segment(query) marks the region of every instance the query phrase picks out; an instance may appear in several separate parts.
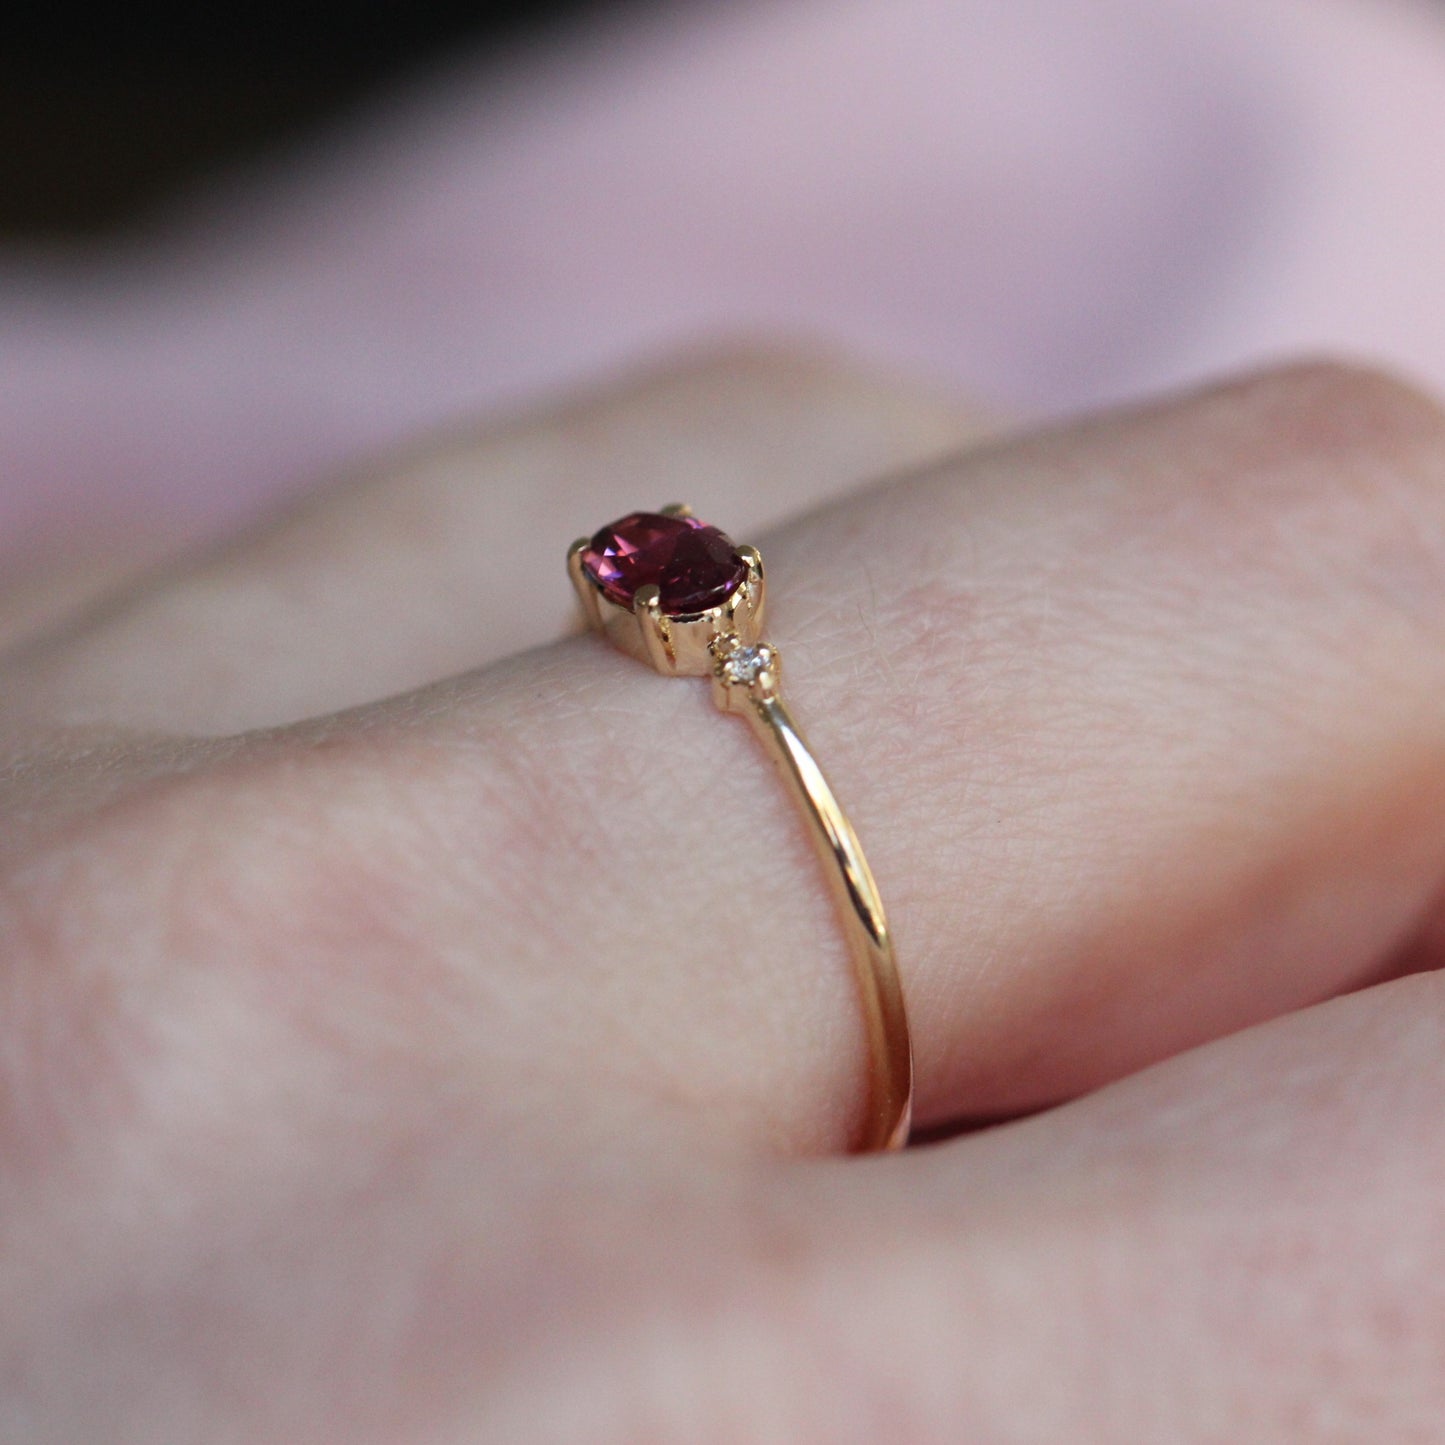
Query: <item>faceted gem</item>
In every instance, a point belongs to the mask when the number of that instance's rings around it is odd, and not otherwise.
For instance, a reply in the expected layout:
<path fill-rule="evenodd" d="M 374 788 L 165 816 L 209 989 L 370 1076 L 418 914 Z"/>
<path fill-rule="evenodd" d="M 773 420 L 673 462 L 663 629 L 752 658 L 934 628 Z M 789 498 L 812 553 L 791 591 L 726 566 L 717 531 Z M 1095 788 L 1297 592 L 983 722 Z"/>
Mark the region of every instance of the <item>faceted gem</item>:
<path fill-rule="evenodd" d="M 673 617 L 697 614 L 722 604 L 746 579 L 749 568 L 725 533 L 694 518 L 635 512 L 598 530 L 580 556 L 583 569 L 610 599 L 630 609 L 640 588 L 651 583 L 659 588 L 661 612 Z"/>
<path fill-rule="evenodd" d="M 720 667 L 723 678 L 730 683 L 741 685 L 752 685 L 763 672 L 774 668 L 776 661 L 774 652 L 767 644 L 743 645 L 739 642 L 721 655 Z"/>

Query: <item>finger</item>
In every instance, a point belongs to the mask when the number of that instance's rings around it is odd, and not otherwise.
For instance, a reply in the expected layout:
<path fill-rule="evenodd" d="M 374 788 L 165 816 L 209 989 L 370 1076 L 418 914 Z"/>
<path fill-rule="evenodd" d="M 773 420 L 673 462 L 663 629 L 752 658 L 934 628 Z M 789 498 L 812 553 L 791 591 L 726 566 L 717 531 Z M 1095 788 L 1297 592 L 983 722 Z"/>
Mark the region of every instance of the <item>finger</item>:
<path fill-rule="evenodd" d="M 937 1148 L 873 1162 L 727 1168 L 676 1138 L 662 1150 L 622 1136 L 568 1159 L 554 1131 L 496 1134 L 447 1094 L 444 1076 L 393 1076 L 385 1105 L 366 1070 L 353 1066 L 324 1117 L 309 1096 L 315 1068 L 296 1057 L 289 1107 L 214 1117 L 219 1091 L 168 1100 L 182 1127 L 165 1140 L 173 1212 L 149 1203 L 150 1172 L 113 1163 L 69 1209 L 20 1213 L 0 1265 L 7 1286 L 0 1332 L 21 1368 L 0 1417 L 49 1422 L 54 1438 L 154 1439 L 182 1396 L 201 1436 L 223 1420 L 257 1438 L 346 1439 L 846 1439 L 863 1427 L 869 1439 L 1259 1442 L 1423 1439 L 1445 1405 L 1440 1089 L 1445 987 L 1435 975 L 1376 988 L 1206 1046 L 1058 1111 Z M 235 1396 L 217 1361 L 276 1387 Z"/>
<path fill-rule="evenodd" d="M 776 1398 L 784 1383 L 771 1375 L 787 1319 L 828 1321 L 823 1337 L 789 1360 L 794 1378 L 824 1377 L 795 1408 L 821 1410 L 849 1383 L 828 1362 L 865 1361 L 866 1375 L 929 1412 L 919 1438 L 996 1440 L 1297 1442 L 1432 1439 L 1445 1408 L 1445 1224 L 1440 1207 L 1445 1145 L 1441 1108 L 1445 978 L 1436 973 L 1374 988 L 1211 1044 L 1050 1114 L 864 1171 L 815 1170 L 791 1180 L 788 1215 L 814 1222 L 808 1250 L 755 1294 L 769 1303 L 744 1397 Z"/>
<path fill-rule="evenodd" d="M 1445 876 L 1445 646 L 1445 431 L 1438 411 L 1395 383 L 1335 368 L 1306 368 L 976 456 L 855 498 L 765 540 L 775 621 L 795 706 L 859 827 L 891 910 L 915 1028 L 922 1123 L 1027 1110 L 1066 1098 L 1181 1049 L 1380 976 L 1426 916 Z M 746 733 L 715 714 L 705 688 L 654 676 L 586 640 L 495 673 L 454 726 L 482 730 L 515 794 L 505 858 L 476 839 L 493 909 L 522 920 L 506 945 L 576 1011 L 560 1028 L 585 1059 L 589 1017 L 602 1006 L 661 1077 L 718 1119 L 717 1098 L 732 1100 L 750 1125 L 829 1145 L 851 1136 L 866 1078 L 857 1008 L 830 909 L 797 823 Z"/>
<path fill-rule="evenodd" d="M 694 358 L 555 408 L 387 460 L 216 553 L 151 576 L 9 661 L 3 689 L 10 717 L 223 732 L 281 722 L 366 701 L 430 681 L 558 636 L 573 623 L 569 600 L 536 580 L 553 572 L 556 534 L 586 516 L 608 517 L 642 503 L 660 507 L 682 490 L 751 526 L 769 522 L 869 477 L 919 464 L 981 432 L 979 418 L 914 386 L 884 381 L 824 358 L 758 351 Z"/>
<path fill-rule="evenodd" d="M 921 1125 L 1028 1110 L 1066 1098 L 1192 1045 L 1382 976 L 1421 927 L 1445 875 L 1445 645 L 1445 429 L 1436 410 L 1394 382 L 1334 368 L 1305 368 L 1003 448 L 850 499 L 763 540 L 793 703 L 864 840 L 891 914 L 914 1027 Z M 714 711 L 705 684 L 663 678 L 582 637 L 380 707 L 251 741 L 218 774 L 201 770 L 103 822 L 121 874 L 109 903 L 58 885 L 45 912 L 71 952 L 90 936 L 134 988 L 151 946 L 126 911 L 155 896 L 198 959 L 286 958 L 279 993 L 320 1031 L 346 1032 L 382 1000 L 424 1019 L 484 1079 L 478 1088 L 520 1121 L 628 1097 L 689 1114 L 709 1136 L 798 1149 L 835 1149 L 856 1136 L 869 1087 L 858 1003 L 828 897 L 798 823 L 745 729 Z"/>
<path fill-rule="evenodd" d="M 8 1099 L 40 1100 L 29 1129 L 93 1142 L 66 1154 L 110 1234 L 77 1211 L 46 1251 L 18 1249 L 19 1284 L 4 1297 L 44 1303 L 43 1328 L 6 1336 L 54 1367 L 40 1379 L 62 1404 L 66 1380 L 160 1379 L 172 1407 L 206 1337 L 270 1377 L 306 1380 L 273 1407 L 328 1421 L 301 1332 L 257 1325 L 259 1289 L 296 1321 L 343 1275 L 345 1379 L 370 1381 L 401 1334 L 423 1374 L 475 1379 L 477 1300 L 509 1302 L 485 1360 L 503 1372 L 543 1336 L 575 1351 L 609 1280 L 672 1308 L 603 1335 L 616 1349 L 568 1381 L 616 1381 L 662 1337 L 729 1348 L 764 1299 L 785 1323 L 751 1360 L 816 1379 L 825 1407 L 846 1382 L 870 1380 L 829 1327 L 859 1308 L 874 1344 L 922 1304 L 938 1327 L 916 1341 L 921 1357 L 948 1344 L 965 1307 L 983 1360 L 1017 1371 L 1017 1354 L 987 1351 L 986 1330 L 1044 1329 L 1049 1361 L 1080 1337 L 1021 1283 L 1025 1261 L 1110 1322 L 1118 1315 L 1123 1224 L 1072 1263 L 1075 1239 L 1034 1230 L 1025 1195 L 1001 1188 L 1052 1154 L 1059 1197 L 1095 1226 L 1136 1191 L 1107 1143 L 1118 1135 L 1186 1186 L 1159 1196 L 1177 1214 L 1222 1202 L 1186 1170 L 1195 1086 L 1174 1090 L 1133 1136 L 1105 1111 L 1081 1145 L 1065 1133 L 983 1134 L 939 1186 L 865 1191 L 836 1251 L 820 1246 L 806 1192 L 780 1212 L 726 1189 L 657 1117 L 704 1141 L 829 1148 L 854 1135 L 866 1092 L 856 1007 L 813 866 L 747 737 L 685 684 L 657 678 L 581 639 L 379 708 L 227 747 L 61 837 L 4 891 L 7 1021 L 37 1017 L 31 1050 L 7 1049 Z M 1373 377 L 1312 368 L 1035 441 L 857 498 L 764 542 L 795 702 L 863 834 L 893 913 L 916 1023 L 926 1118 L 1029 1106 L 1373 975 L 1417 929 L 1441 876 L 1441 420 L 1411 393 Z M 1328 1139 L 1292 1155 L 1286 1117 L 1247 1110 L 1281 1092 L 1338 1097 L 1339 1034 L 1310 1060 L 1271 1029 L 1254 1036 L 1282 1072 L 1254 1090 L 1234 1053 L 1214 1078 L 1238 1087 L 1212 1138 L 1225 1151 L 1237 1127 L 1258 1164 L 1276 1147 L 1301 1193 Z M 412 1188 L 446 1193 L 451 1229 L 407 1202 L 409 1261 L 370 1246 Z M 1003 1236 L 969 1277 L 929 1248 L 987 1226 Z M 110 1374 L 68 1370 L 76 1354 L 47 1348 L 83 1316 Z M 1382 1190 L 1404 1178 L 1380 1156 L 1345 1152 L 1327 1182 L 1336 1194 L 1380 1167 Z M 188 1193 L 166 1195 L 149 1166 L 192 1147 L 199 1161 Z M 675 1156 L 709 1206 L 649 1186 L 645 1167 Z M 596 1122 L 583 1182 L 555 1166 L 561 1137 Z M 703 1289 L 710 1313 L 698 1332 L 675 1331 L 682 1293 Z M 68 1271 L 72 1294 L 53 1293 L 57 1241 L 97 1267 Z M 1423 994 L 1403 993 L 1405 1017 L 1439 1053 Z M 526 1313 L 528 1266 L 547 1270 L 546 1308 Z M 571 1203 L 592 1231 L 557 1260 Z M 882 1224 L 896 1252 L 858 1284 Z M 978 1155 L 1013 1136 L 1043 1141 L 1032 1155 Z M 1358 1057 L 1390 1060 L 1398 1043 L 1385 1028 Z M 776 1400 L 759 1372 L 741 1408 Z M 493 1388 L 481 1406 L 505 1413 L 520 1397 Z M 1294 1241 L 1262 1234 L 1261 1267 Z M 1028 1402 L 1042 1383 L 1014 1372 L 1013 1396 Z M 545 1394 L 568 1409 L 596 1390 Z M 1141 1348 L 1168 1344 L 1159 1314 Z M 1162 1247 L 1154 1286 L 1180 1263 Z M 480 1175 L 488 1229 L 474 1229 Z"/>

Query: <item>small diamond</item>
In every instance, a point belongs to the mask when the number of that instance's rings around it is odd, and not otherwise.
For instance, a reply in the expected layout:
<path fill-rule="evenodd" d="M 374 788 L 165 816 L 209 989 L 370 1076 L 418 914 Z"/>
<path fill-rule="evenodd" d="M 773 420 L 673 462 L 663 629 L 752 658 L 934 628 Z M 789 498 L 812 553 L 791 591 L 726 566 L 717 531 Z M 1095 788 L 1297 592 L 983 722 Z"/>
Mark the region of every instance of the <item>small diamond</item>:
<path fill-rule="evenodd" d="M 749 646 L 737 646 L 725 654 L 721 662 L 721 669 L 724 679 L 732 684 L 749 685 L 754 683 L 761 674 L 774 666 L 775 656 L 772 649 L 765 644 Z"/>

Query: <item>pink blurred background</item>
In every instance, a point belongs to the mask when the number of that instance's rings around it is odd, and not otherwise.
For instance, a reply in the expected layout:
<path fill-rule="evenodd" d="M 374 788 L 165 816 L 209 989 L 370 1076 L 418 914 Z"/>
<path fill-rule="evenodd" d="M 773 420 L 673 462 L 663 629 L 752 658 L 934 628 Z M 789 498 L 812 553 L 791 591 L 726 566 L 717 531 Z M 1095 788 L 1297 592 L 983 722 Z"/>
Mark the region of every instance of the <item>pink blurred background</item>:
<path fill-rule="evenodd" d="M 119 527 L 193 536 L 221 527 L 371 449 L 675 345 L 731 333 L 825 338 L 1020 416 L 1063 412 L 1286 353 L 1321 349 L 1379 358 L 1445 388 L 1445 8 L 1419 0 L 756 0 L 676 6 L 629 22 L 593 23 L 504 67 L 460 58 L 295 152 L 217 181 L 124 238 L 94 249 L 9 246 L 0 263 L 0 555 Z"/>

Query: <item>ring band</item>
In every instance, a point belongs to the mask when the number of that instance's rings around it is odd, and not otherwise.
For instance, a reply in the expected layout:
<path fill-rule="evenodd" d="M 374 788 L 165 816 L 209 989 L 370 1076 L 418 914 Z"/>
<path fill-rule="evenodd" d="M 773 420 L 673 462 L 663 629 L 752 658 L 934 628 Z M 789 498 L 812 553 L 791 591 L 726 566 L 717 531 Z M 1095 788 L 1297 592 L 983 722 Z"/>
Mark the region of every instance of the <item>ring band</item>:
<path fill-rule="evenodd" d="M 857 1147 L 864 1151 L 900 1148 L 907 1142 L 912 1114 L 913 1059 L 905 1002 L 881 898 L 857 837 L 779 694 L 779 652 L 760 638 L 766 586 L 761 557 L 754 547 L 736 547 L 720 530 L 698 521 L 686 506 L 670 506 L 657 513 L 633 513 L 572 544 L 567 567 L 588 624 L 621 650 L 669 676 L 711 676 L 716 705 L 748 720 L 805 816 L 814 845 L 835 895 L 856 973 L 869 1050 L 871 1082 L 867 1127 Z"/>

